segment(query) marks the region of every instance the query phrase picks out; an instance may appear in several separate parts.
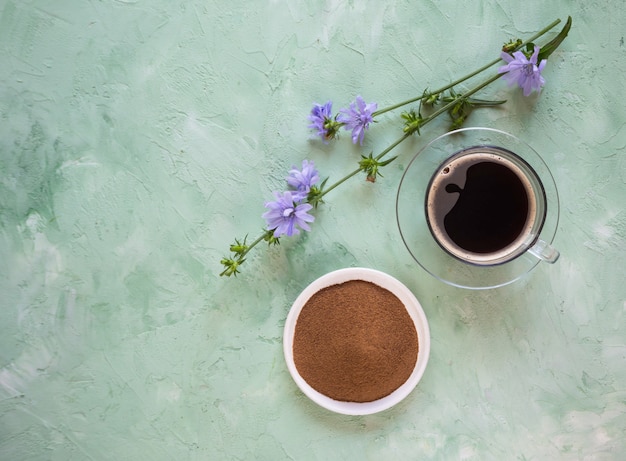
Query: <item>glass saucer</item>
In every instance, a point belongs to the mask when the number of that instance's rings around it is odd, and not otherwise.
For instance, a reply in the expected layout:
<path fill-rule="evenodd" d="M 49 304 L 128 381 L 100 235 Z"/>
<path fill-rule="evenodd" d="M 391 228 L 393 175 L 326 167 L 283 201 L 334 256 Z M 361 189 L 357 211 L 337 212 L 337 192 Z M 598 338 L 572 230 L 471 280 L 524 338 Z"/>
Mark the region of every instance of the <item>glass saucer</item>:
<path fill-rule="evenodd" d="M 477 146 L 494 146 L 504 148 L 516 154 L 528 163 L 537 174 L 545 190 L 547 205 L 547 214 L 539 238 L 551 244 L 555 236 L 559 218 L 559 202 L 557 188 L 550 170 L 537 152 L 527 144 L 511 134 L 493 128 L 465 128 L 449 132 L 433 140 L 414 156 L 402 176 L 397 194 L 396 205 L 397 222 L 403 242 L 411 255 L 419 265 L 434 277 L 450 285 L 470 289 L 486 289 L 500 287 L 518 280 L 539 264 L 541 260 L 527 252 L 508 262 L 495 266 L 477 266 L 462 261 L 445 252 L 433 237 L 428 226 L 425 213 L 425 199 L 428 186 L 432 176 L 447 159 L 462 150 Z"/>

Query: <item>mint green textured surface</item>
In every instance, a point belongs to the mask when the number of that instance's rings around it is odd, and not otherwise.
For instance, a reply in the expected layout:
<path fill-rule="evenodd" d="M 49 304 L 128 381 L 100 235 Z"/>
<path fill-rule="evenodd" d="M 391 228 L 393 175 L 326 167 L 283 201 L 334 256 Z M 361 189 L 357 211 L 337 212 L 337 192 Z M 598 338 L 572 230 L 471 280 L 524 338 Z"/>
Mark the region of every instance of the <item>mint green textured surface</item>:
<path fill-rule="evenodd" d="M 626 16 L 621 3 L 609 0 L 532 2 L 277 0 L 243 2 L 144 0 L 0 0 L 0 460 L 617 460 L 626 459 L 626 111 Z M 361 150 L 352 146 L 347 135 L 327 147 L 311 137 L 306 118 L 312 103 L 332 99 L 338 109 L 358 94 L 385 107 L 441 85 L 496 57 L 502 43 L 513 37 L 528 37 L 555 19 L 573 16 L 572 32 L 547 64 L 543 94 L 527 98 L 498 81 L 480 95 L 509 100 L 505 106 L 474 112 L 469 125 L 495 127 L 519 136 L 538 150 L 552 170 L 561 196 L 561 218 L 555 242 L 562 254 L 556 266 L 541 265 L 520 282 L 495 290 L 472 292 L 443 285 L 420 269 L 404 248 L 395 224 L 394 199 L 401 174 L 415 151 L 446 128 L 442 119 L 393 151 L 399 156 L 375 185 L 356 178 L 332 192 L 317 213 L 312 232 L 251 253 L 238 278 L 220 278 L 221 262 L 234 238 L 260 234 L 264 201 L 283 186 L 286 169 L 308 157 L 333 181 L 353 169 L 360 153 L 379 152 L 399 136 L 399 116 L 390 113 L 372 127 Z M 308 401 L 290 378 L 282 354 L 282 327 L 292 302 L 306 285 L 327 271 L 350 266 L 370 267 L 389 273 L 407 285 L 420 300 L 431 324 L 432 346 L 429 365 L 419 386 L 398 406 L 373 416 L 352 417 L 333 414 Z"/>

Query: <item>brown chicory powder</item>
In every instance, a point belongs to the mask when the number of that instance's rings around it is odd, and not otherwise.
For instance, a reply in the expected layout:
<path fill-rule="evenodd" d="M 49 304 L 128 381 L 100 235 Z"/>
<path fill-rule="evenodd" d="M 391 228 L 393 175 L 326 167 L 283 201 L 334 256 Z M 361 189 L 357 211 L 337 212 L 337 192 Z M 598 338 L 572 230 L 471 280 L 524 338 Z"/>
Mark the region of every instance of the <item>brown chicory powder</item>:
<path fill-rule="evenodd" d="M 418 352 L 418 339 L 415 326 L 404 305 L 392 292 L 373 283 L 361 280 L 353 280 L 319 290 L 304 305 L 297 319 L 293 342 L 294 362 L 299 373 L 308 384 L 319 392 L 336 400 L 354 402 L 370 402 L 389 395 L 403 384 L 408 379 L 416 364 Z"/>

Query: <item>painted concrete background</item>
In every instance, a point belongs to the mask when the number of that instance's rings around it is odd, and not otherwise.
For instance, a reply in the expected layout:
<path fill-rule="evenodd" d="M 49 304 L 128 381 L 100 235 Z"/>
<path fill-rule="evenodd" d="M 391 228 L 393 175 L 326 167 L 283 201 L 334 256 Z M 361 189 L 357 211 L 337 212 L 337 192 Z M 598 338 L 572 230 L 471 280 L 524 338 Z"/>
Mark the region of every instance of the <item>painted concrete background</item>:
<path fill-rule="evenodd" d="M 403 459 L 464 460 L 620 460 L 626 457 L 626 154 L 626 15 L 612 0 L 519 2 L 284 0 L 249 2 L 142 0 L 2 0 L 0 14 L 0 460 L 380 460 Z M 400 178 L 413 153 L 447 127 L 443 118 L 394 151 L 399 157 L 375 185 L 355 177 L 327 196 L 310 233 L 252 251 L 237 279 L 218 276 L 232 240 L 261 233 L 264 200 L 283 185 L 288 168 L 306 158 L 315 161 L 322 175 L 337 179 L 354 168 L 361 154 L 379 152 L 399 136 L 399 114 L 385 116 L 369 131 L 363 148 L 353 147 L 347 134 L 328 146 L 312 138 L 307 119 L 312 103 L 333 99 L 336 108 L 346 106 L 358 94 L 385 107 L 441 85 L 497 57 L 502 44 L 513 37 L 527 38 L 554 20 L 573 17 L 571 34 L 547 63 L 543 93 L 526 98 L 500 80 L 479 95 L 509 100 L 503 107 L 474 112 L 468 125 L 497 127 L 522 137 L 541 153 L 554 174 L 561 197 L 561 217 L 555 242 L 563 254 L 556 266 L 541 265 L 523 280 L 497 290 L 471 291 L 450 287 L 432 278 L 409 257 L 395 225 L 394 200 Z M 424 379 L 403 403 L 380 414 L 358 417 L 339 416 L 315 406 L 295 387 L 282 356 L 282 328 L 291 303 L 306 285 L 329 270 L 363 265 L 384 271 L 403 281 L 421 301 L 430 323 L 433 350 Z"/>

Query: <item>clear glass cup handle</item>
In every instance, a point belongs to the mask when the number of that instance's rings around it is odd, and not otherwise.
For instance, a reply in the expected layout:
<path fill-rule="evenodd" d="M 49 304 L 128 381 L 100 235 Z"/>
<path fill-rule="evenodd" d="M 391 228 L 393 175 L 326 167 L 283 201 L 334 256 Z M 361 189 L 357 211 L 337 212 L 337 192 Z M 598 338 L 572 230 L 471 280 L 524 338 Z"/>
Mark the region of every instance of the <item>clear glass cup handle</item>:
<path fill-rule="evenodd" d="M 560 254 L 559 251 L 546 242 L 542 240 L 538 240 L 528 251 L 536 257 L 542 260 L 551 264 L 555 263 L 559 258 Z"/>

